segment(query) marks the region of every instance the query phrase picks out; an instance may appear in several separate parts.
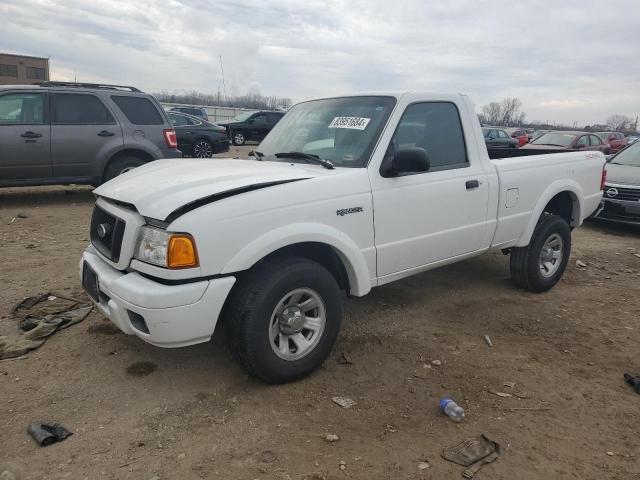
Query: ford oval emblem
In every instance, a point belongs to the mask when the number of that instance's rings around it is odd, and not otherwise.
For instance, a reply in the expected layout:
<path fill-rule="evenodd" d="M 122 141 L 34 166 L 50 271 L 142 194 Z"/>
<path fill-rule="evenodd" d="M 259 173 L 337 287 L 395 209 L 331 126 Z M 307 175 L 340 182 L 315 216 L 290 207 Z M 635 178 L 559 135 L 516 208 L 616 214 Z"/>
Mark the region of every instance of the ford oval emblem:
<path fill-rule="evenodd" d="M 611 198 L 615 198 L 618 194 L 619 193 L 617 189 L 615 188 L 609 188 L 606 192 L 607 196 Z"/>
<path fill-rule="evenodd" d="M 101 223 L 103 224 L 98 225 L 97 230 L 98 238 L 103 239 L 110 233 L 111 229 L 111 225 L 110 225 L 106 223 Z"/>

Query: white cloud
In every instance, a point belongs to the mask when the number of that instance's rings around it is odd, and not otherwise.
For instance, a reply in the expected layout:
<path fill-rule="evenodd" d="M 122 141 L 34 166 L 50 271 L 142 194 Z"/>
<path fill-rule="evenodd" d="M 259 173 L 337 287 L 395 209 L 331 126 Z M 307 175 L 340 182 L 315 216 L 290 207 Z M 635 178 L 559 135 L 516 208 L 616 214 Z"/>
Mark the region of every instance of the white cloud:
<path fill-rule="evenodd" d="M 139 0 L 135 2 L 111 0 L 90 3 L 80 0 L 24 0 L 10 4 L 0 3 L 0 18 L 4 18 L 0 50 L 51 57 L 53 77 L 71 80 L 76 70 L 79 80 L 133 84 L 149 91 L 198 90 L 211 93 L 222 87 L 219 59 L 222 55 L 228 94 L 259 90 L 263 94 L 287 96 L 295 100 L 352 91 L 419 89 L 468 92 L 479 105 L 509 95 L 521 98 L 529 118 L 581 124 L 599 122 L 614 112 L 634 116 L 640 112 L 640 101 L 637 27 L 640 23 L 640 1 L 622 0 L 611 6 L 593 0 L 541 1 L 485 0 L 411 1 L 367 0 L 296 1 L 292 0 Z"/>

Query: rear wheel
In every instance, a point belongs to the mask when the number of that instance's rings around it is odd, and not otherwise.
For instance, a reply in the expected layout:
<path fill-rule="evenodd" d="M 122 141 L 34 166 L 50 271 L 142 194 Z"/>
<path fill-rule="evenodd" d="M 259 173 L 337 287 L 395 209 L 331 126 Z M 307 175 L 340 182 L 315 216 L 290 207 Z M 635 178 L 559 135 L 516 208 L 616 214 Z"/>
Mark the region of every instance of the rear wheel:
<path fill-rule="evenodd" d="M 104 176 L 104 182 L 108 181 L 118 176 L 136 168 L 144 164 L 146 162 L 140 158 L 132 156 L 124 156 L 114 160 L 110 162 L 106 169 Z"/>
<path fill-rule="evenodd" d="M 246 140 L 244 133 L 241 131 L 234 131 L 231 136 L 233 144 L 237 146 L 240 146 L 245 144 Z"/>
<path fill-rule="evenodd" d="M 313 261 L 301 258 L 275 258 L 264 262 L 253 270 L 235 289 L 225 309 L 225 329 L 228 345 L 233 355 L 248 373 L 268 383 L 278 384 L 293 381 L 304 377 L 320 366 L 329 354 L 339 332 L 342 318 L 342 302 L 340 289 L 333 275 L 321 265 Z"/>
<path fill-rule="evenodd" d="M 510 268 L 512 278 L 519 287 L 538 293 L 549 290 L 559 281 L 563 274 L 569 258 L 571 249 L 571 237 L 570 228 L 565 219 L 557 215 L 543 214 L 536 227 L 529 245 L 525 247 L 511 249 Z"/>
<path fill-rule="evenodd" d="M 198 139 L 194 144 L 192 150 L 192 156 L 199 158 L 211 158 L 214 152 L 213 146 L 208 140 L 204 139 Z"/>

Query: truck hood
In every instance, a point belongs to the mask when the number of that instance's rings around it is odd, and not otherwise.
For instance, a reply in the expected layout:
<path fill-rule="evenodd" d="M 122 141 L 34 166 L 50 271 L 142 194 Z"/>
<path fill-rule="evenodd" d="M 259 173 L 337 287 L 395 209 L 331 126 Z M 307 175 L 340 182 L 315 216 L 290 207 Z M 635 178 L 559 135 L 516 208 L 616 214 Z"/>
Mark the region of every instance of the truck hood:
<path fill-rule="evenodd" d="M 607 163 L 606 167 L 607 175 L 607 183 L 612 183 L 622 185 L 631 185 L 636 186 L 640 185 L 640 167 L 626 165 L 622 165 L 611 163 Z"/>
<path fill-rule="evenodd" d="M 347 169 L 338 168 L 330 170 L 318 165 L 250 160 L 193 158 L 195 159 L 167 159 L 154 161 L 114 178 L 94 190 L 95 195 L 119 202 L 133 205 L 142 216 L 169 222 L 185 207 L 191 209 L 204 204 L 234 195 L 262 188 L 276 188 L 280 184 L 313 178 L 325 175 L 335 175 Z"/>

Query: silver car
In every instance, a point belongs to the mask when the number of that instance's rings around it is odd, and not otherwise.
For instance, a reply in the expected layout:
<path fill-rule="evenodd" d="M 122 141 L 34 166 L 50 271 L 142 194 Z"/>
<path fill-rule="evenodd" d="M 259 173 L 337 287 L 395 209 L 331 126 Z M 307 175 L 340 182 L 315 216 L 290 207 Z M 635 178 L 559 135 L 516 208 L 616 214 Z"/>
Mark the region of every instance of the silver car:
<path fill-rule="evenodd" d="M 597 218 L 624 223 L 640 224 L 640 142 L 636 142 L 609 158 L 606 168 L 607 174 L 603 198 L 603 209 L 598 213 Z"/>

